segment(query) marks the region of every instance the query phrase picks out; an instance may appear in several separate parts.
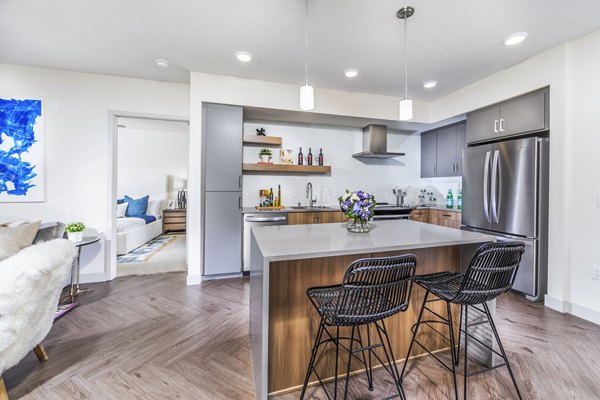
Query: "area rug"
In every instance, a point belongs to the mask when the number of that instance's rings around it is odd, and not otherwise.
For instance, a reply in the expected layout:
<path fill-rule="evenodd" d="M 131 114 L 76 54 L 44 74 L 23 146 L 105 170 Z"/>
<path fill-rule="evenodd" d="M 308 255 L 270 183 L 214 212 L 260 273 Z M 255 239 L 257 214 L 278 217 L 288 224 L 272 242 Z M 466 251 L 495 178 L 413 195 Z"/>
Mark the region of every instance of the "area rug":
<path fill-rule="evenodd" d="M 173 242 L 178 236 L 176 235 L 162 235 L 155 238 L 143 245 L 137 248 L 126 254 L 117 257 L 117 263 L 143 262 L 148 260 L 160 251 L 164 247 Z"/>
<path fill-rule="evenodd" d="M 55 312 L 54 321 L 58 320 L 60 318 L 78 306 L 78 302 L 74 302 L 74 303 L 63 304 L 59 304 L 58 308 L 57 306 L 57 311 Z"/>

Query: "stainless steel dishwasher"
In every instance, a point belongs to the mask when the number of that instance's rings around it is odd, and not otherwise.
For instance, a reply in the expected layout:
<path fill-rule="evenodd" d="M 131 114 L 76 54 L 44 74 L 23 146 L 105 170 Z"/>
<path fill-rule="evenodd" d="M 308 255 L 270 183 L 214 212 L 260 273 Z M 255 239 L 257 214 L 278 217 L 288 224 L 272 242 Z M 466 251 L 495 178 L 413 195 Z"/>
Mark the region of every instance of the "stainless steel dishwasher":
<path fill-rule="evenodd" d="M 243 243 L 243 271 L 250 271 L 250 251 L 251 229 L 253 227 L 279 225 L 287 225 L 287 213 L 281 213 L 259 212 L 261 213 L 244 214 L 243 235 L 244 238 Z"/>

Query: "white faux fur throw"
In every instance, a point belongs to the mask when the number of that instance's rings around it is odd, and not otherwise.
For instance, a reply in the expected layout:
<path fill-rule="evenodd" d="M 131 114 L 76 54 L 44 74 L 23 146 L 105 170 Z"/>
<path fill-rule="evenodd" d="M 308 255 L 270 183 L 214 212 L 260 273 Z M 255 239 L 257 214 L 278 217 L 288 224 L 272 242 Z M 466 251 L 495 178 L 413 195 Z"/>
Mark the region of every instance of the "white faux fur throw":
<path fill-rule="evenodd" d="M 76 250 L 73 242 L 63 239 L 56 239 L 51 241 L 28 247 L 0 263 L 0 374 L 20 362 L 20 360 L 46 337 L 52 325 L 59 298 L 64 282 L 69 276 Z"/>

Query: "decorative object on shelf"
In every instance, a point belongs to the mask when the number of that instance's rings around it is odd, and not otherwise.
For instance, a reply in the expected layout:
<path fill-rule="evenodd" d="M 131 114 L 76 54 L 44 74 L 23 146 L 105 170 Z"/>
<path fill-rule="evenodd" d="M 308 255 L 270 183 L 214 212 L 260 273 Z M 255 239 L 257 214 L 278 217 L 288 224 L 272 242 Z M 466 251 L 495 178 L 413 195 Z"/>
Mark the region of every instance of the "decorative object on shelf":
<path fill-rule="evenodd" d="M 313 159 L 312 150 L 309 146 L 309 151 L 307 155 L 307 165 L 312 166 L 313 164 Z"/>
<path fill-rule="evenodd" d="M 81 222 L 73 222 L 67 224 L 65 229 L 66 233 L 67 231 L 68 239 L 74 242 L 81 242 L 83 239 L 83 233 L 85 229 L 85 225 Z"/>
<path fill-rule="evenodd" d="M 300 88 L 300 109 L 304 111 L 309 111 L 314 109 L 314 88 L 309 85 L 308 76 L 308 0 L 305 0 L 305 85 Z"/>
<path fill-rule="evenodd" d="M 300 147 L 298 155 L 298 165 L 303 165 L 304 161 L 304 157 L 302 151 L 302 147 Z"/>
<path fill-rule="evenodd" d="M 409 6 L 400 9 L 397 13 L 397 18 L 404 20 L 404 44 L 403 48 L 404 54 L 404 83 L 405 93 L 404 98 L 399 104 L 399 120 L 404 121 L 413 119 L 413 107 L 412 100 L 408 99 L 408 83 L 407 60 L 407 23 L 408 19 L 414 14 L 415 10 L 413 7 Z"/>
<path fill-rule="evenodd" d="M 272 156 L 272 152 L 271 150 L 266 148 L 262 148 L 259 153 L 259 158 L 260 156 L 261 163 L 273 163 L 271 162 Z"/>
<path fill-rule="evenodd" d="M 373 217 L 376 204 L 375 197 L 363 191 L 350 192 L 348 189 L 344 194 L 338 198 L 341 209 L 349 220 L 347 227 L 348 231 L 352 232 L 361 233 L 369 232 L 370 229 L 369 222 Z"/>
<path fill-rule="evenodd" d="M 322 148 L 320 148 L 320 151 L 318 155 L 318 164 L 319 166 L 323 166 L 324 164 L 324 157 L 322 152 Z"/>
<path fill-rule="evenodd" d="M 183 179 L 179 179 L 175 185 L 175 189 L 178 190 L 177 197 L 177 208 L 180 209 L 185 210 L 187 207 L 187 180 Z"/>
<path fill-rule="evenodd" d="M 293 163 L 293 150 L 291 149 L 280 149 L 280 162 L 281 164 L 292 165 Z"/>
<path fill-rule="evenodd" d="M 256 128 L 257 136 L 266 136 L 265 129 L 263 128 L 258 128 L 257 130 Z"/>
<path fill-rule="evenodd" d="M 0 202 L 45 202 L 44 150 L 43 135 L 42 101 L 27 99 L 21 100 L 0 98 L 0 137 L 0 164 Z"/>
<path fill-rule="evenodd" d="M 175 200 L 171 199 L 169 201 L 168 199 L 167 209 L 171 210 L 174 209 L 175 209 Z"/>

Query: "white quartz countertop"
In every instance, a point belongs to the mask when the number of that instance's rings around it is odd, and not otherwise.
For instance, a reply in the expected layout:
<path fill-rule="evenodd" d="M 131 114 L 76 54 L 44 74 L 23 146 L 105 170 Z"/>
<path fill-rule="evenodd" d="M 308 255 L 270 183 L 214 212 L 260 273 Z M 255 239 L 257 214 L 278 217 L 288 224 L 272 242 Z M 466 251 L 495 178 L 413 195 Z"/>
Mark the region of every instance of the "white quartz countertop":
<path fill-rule="evenodd" d="M 345 223 L 316 224 L 306 225 L 288 225 L 268 226 L 251 228 L 262 254 L 266 261 L 278 261 L 378 252 L 437 247 L 490 242 L 495 241 L 494 236 L 471 232 L 408 220 L 391 220 L 370 222 L 372 229 L 367 233 L 348 233 Z"/>

